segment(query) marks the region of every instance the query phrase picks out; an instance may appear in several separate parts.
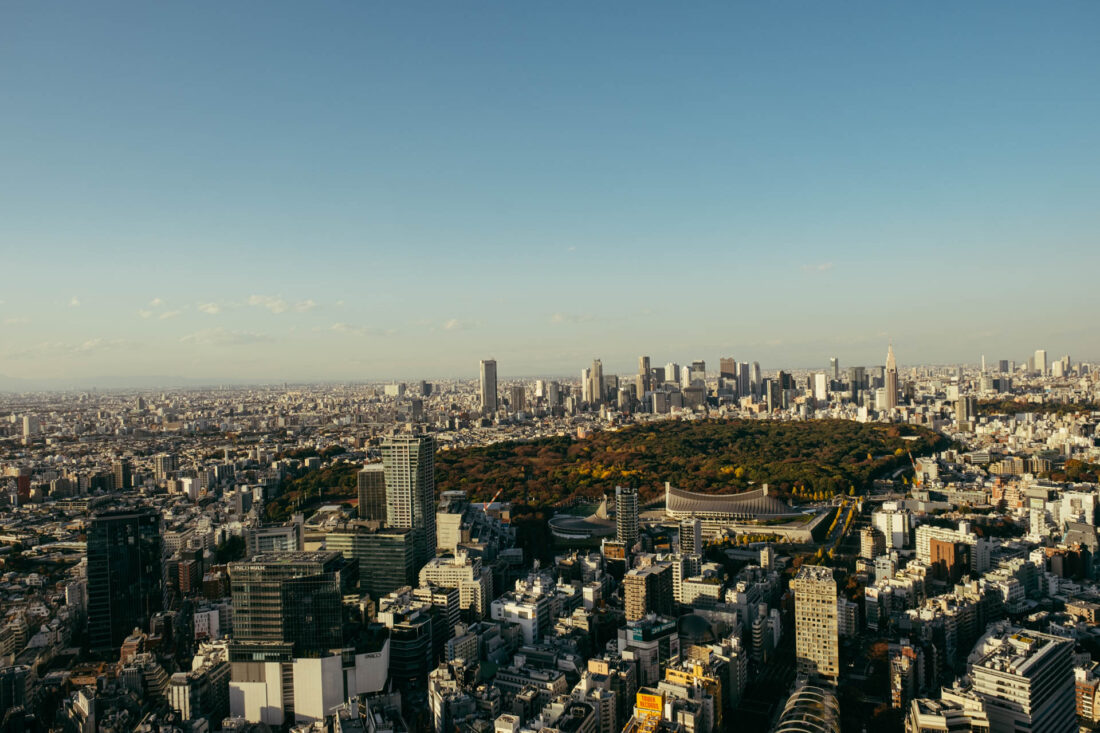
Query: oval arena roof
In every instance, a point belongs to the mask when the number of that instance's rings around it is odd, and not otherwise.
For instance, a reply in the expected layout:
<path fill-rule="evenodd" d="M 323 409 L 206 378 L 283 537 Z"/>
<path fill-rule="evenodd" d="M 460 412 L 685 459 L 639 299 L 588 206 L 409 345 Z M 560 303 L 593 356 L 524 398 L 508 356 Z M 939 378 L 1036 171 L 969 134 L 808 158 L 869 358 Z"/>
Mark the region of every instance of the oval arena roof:
<path fill-rule="evenodd" d="M 699 494 L 675 488 L 666 483 L 666 512 L 673 514 L 726 514 L 742 517 L 788 516 L 799 513 L 780 500 L 768 495 L 766 487 L 736 494 Z"/>

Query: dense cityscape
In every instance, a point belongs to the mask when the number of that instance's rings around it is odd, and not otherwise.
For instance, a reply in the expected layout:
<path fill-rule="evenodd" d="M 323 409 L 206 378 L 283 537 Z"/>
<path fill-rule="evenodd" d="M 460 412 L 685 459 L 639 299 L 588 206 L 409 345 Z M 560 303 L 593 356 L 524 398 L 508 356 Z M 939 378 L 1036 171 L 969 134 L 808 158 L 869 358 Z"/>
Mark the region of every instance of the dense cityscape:
<path fill-rule="evenodd" d="M 1074 731 L 1100 723 L 1098 537 L 1100 374 L 1091 365 L 1037 351 L 1026 359 L 953 366 L 899 366 L 891 344 L 881 366 L 843 366 L 834 356 L 822 370 L 769 370 L 731 358 L 659 366 L 643 355 L 634 374 L 611 374 L 597 358 L 574 378 L 508 379 L 506 364 L 487 358 L 473 380 L 0 394 L 1 715 L 3 731 L 209 731 L 226 730 L 636 733 L 642 731 Z M 621 445 L 660 456 L 664 440 L 680 454 L 707 459 L 704 485 L 672 462 L 643 475 Z M 536 472 L 513 462 L 560 446 L 574 482 L 552 468 L 550 497 L 523 491 Z M 748 461 L 768 445 L 735 446 L 777 435 L 785 458 Z M 812 469 L 783 473 L 804 452 Z M 502 482 L 491 467 L 520 475 Z"/>

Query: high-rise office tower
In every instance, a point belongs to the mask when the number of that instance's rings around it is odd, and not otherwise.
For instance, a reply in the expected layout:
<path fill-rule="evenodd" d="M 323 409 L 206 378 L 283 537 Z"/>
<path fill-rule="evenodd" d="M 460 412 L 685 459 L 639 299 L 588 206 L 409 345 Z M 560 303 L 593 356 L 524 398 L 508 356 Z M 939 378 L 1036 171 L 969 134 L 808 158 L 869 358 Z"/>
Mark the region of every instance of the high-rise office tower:
<path fill-rule="evenodd" d="M 435 477 L 434 464 L 435 442 L 431 436 L 394 436 L 385 439 L 382 445 L 382 454 L 385 473 L 386 506 L 387 524 L 392 527 L 413 529 L 415 573 L 435 555 L 437 539 L 435 521 Z"/>
<path fill-rule="evenodd" d="M 1009 361 L 1001 359 L 998 363 L 998 368 L 999 372 L 1004 373 L 1009 373 Z"/>
<path fill-rule="evenodd" d="M 865 367 L 856 367 L 854 366 L 849 368 L 849 376 L 850 398 L 852 402 L 858 404 L 861 400 L 861 396 L 866 383 Z"/>
<path fill-rule="evenodd" d="M 1047 359 L 1047 350 L 1039 349 L 1034 352 L 1034 371 L 1041 376 L 1046 376 L 1048 368 Z"/>
<path fill-rule="evenodd" d="M 692 385 L 705 383 L 706 375 L 706 366 L 704 360 L 696 360 L 692 362 L 689 378 L 689 385 Z"/>
<path fill-rule="evenodd" d="M 95 513 L 91 519 L 87 533 L 87 578 L 88 648 L 95 656 L 116 657 L 123 640 L 136 628 L 148 629 L 151 618 L 163 609 L 163 549 L 160 512 L 150 506 Z"/>
<path fill-rule="evenodd" d="M 115 490 L 119 491 L 133 489 L 132 464 L 126 460 L 120 460 L 113 463 L 114 484 Z"/>
<path fill-rule="evenodd" d="M 898 375 L 895 357 L 891 343 L 888 347 L 888 351 L 885 368 L 884 385 L 886 399 L 883 407 L 888 411 L 897 407 L 898 385 Z"/>
<path fill-rule="evenodd" d="M 480 388 L 481 408 L 483 414 L 494 414 L 498 408 L 497 377 L 497 364 L 495 360 L 481 360 L 480 367 Z"/>
<path fill-rule="evenodd" d="M 672 383 L 678 383 L 681 376 L 680 366 L 676 363 L 671 362 L 665 365 L 664 381 Z"/>
<path fill-rule="evenodd" d="M 749 363 L 745 362 L 741 362 L 738 366 L 737 375 L 737 386 L 739 397 L 746 397 L 752 395 L 751 378 L 751 371 Z"/>
<path fill-rule="evenodd" d="M 639 375 L 649 377 L 651 370 L 651 361 L 649 356 L 639 356 Z"/>
<path fill-rule="evenodd" d="M 828 374 L 831 374 L 830 379 L 834 381 L 839 381 L 840 377 L 840 369 L 838 357 L 831 357 L 829 361 L 829 369 Z"/>
<path fill-rule="evenodd" d="M 625 544 L 628 551 L 634 546 L 638 539 L 639 529 L 639 518 L 638 495 L 637 488 L 617 486 L 615 490 L 616 506 L 616 540 Z"/>
<path fill-rule="evenodd" d="M 737 361 L 732 357 L 722 357 L 720 360 L 719 378 L 730 380 L 736 379 L 737 373 Z"/>
<path fill-rule="evenodd" d="M 828 402 L 828 379 L 826 373 L 815 373 L 813 376 L 812 388 L 815 401 L 822 404 Z"/>
<path fill-rule="evenodd" d="M 754 361 L 751 366 L 750 377 L 750 388 L 753 395 L 759 397 L 761 393 L 761 388 L 762 384 L 760 363 Z"/>
<path fill-rule="evenodd" d="M 512 412 L 520 412 L 526 410 L 526 394 L 524 385 L 513 385 L 510 390 L 510 408 Z"/>
<path fill-rule="evenodd" d="M 383 521 L 387 520 L 386 511 L 385 472 L 383 464 L 379 463 L 365 465 L 357 474 L 358 490 L 358 501 L 357 512 L 360 519 Z"/>
<path fill-rule="evenodd" d="M 233 641 L 230 648 L 230 661 L 243 663 L 266 661 L 288 662 L 295 658 L 321 655 L 343 645 L 342 604 L 343 591 L 352 585 L 356 568 L 337 552 L 295 552 L 257 555 L 249 560 L 229 564 L 233 617 Z"/>
<path fill-rule="evenodd" d="M 602 363 L 600 359 L 594 359 L 589 373 L 591 402 L 595 404 L 603 403 L 604 398 L 604 381 Z"/>
<path fill-rule="evenodd" d="M 155 456 L 154 461 L 154 470 L 156 481 L 164 481 L 172 477 L 178 466 L 176 455 L 166 453 Z"/>
<path fill-rule="evenodd" d="M 996 628 L 979 642 L 979 646 L 971 656 L 980 655 L 971 668 L 974 692 L 984 703 L 991 731 L 1042 731 L 1046 733 L 1070 733 L 1078 729 L 1075 706 L 1073 640 L 1005 625 Z"/>
<path fill-rule="evenodd" d="M 671 563 L 657 563 L 646 567 L 633 569 L 626 573 L 623 579 L 623 588 L 625 615 L 628 622 L 642 620 L 649 612 L 667 616 L 671 615 L 673 604 L 673 569 Z"/>
<path fill-rule="evenodd" d="M 351 525 L 345 528 L 335 530 L 325 535 L 324 546 L 327 551 L 340 552 L 346 559 L 359 561 L 360 589 L 370 595 L 375 601 L 404 586 L 415 586 L 417 581 L 414 569 L 415 562 L 412 530 L 405 528 L 376 528 L 360 525 Z"/>
<path fill-rule="evenodd" d="M 800 675 L 815 675 L 836 680 L 839 673 L 839 653 L 837 587 L 831 569 L 825 566 L 803 565 L 790 585 L 794 593 L 797 670 Z"/>
<path fill-rule="evenodd" d="M 974 422 L 977 418 L 977 402 L 975 397 L 971 396 L 960 396 L 957 403 L 957 412 L 956 417 L 959 424 Z"/>
<path fill-rule="evenodd" d="M 39 417 L 31 415 L 27 415 L 23 417 L 23 434 L 24 442 L 28 441 L 39 433 L 41 428 Z"/>

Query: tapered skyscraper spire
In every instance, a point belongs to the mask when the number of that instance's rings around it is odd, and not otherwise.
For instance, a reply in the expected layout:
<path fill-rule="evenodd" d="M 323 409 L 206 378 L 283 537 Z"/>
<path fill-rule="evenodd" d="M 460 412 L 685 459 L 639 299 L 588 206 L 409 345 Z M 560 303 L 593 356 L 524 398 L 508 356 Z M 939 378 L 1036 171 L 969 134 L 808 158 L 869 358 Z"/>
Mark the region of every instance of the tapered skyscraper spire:
<path fill-rule="evenodd" d="M 897 407 L 898 382 L 898 377 L 896 361 L 892 346 L 890 342 L 886 361 L 885 376 L 885 403 L 882 407 L 888 411 Z"/>

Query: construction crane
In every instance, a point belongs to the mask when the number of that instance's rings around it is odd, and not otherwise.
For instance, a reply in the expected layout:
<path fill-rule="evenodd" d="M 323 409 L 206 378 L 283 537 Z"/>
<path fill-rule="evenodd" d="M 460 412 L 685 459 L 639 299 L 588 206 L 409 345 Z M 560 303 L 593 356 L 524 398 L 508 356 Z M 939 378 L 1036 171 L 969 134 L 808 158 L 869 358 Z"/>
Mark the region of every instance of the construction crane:
<path fill-rule="evenodd" d="M 910 451 L 908 451 L 908 455 L 915 474 L 914 479 L 914 484 L 918 489 L 921 485 L 922 480 L 921 478 L 922 474 L 915 461 Z"/>
<path fill-rule="evenodd" d="M 488 512 L 489 507 L 493 504 L 503 491 L 503 487 L 501 487 L 493 496 L 488 503 L 483 504 L 483 512 Z"/>

